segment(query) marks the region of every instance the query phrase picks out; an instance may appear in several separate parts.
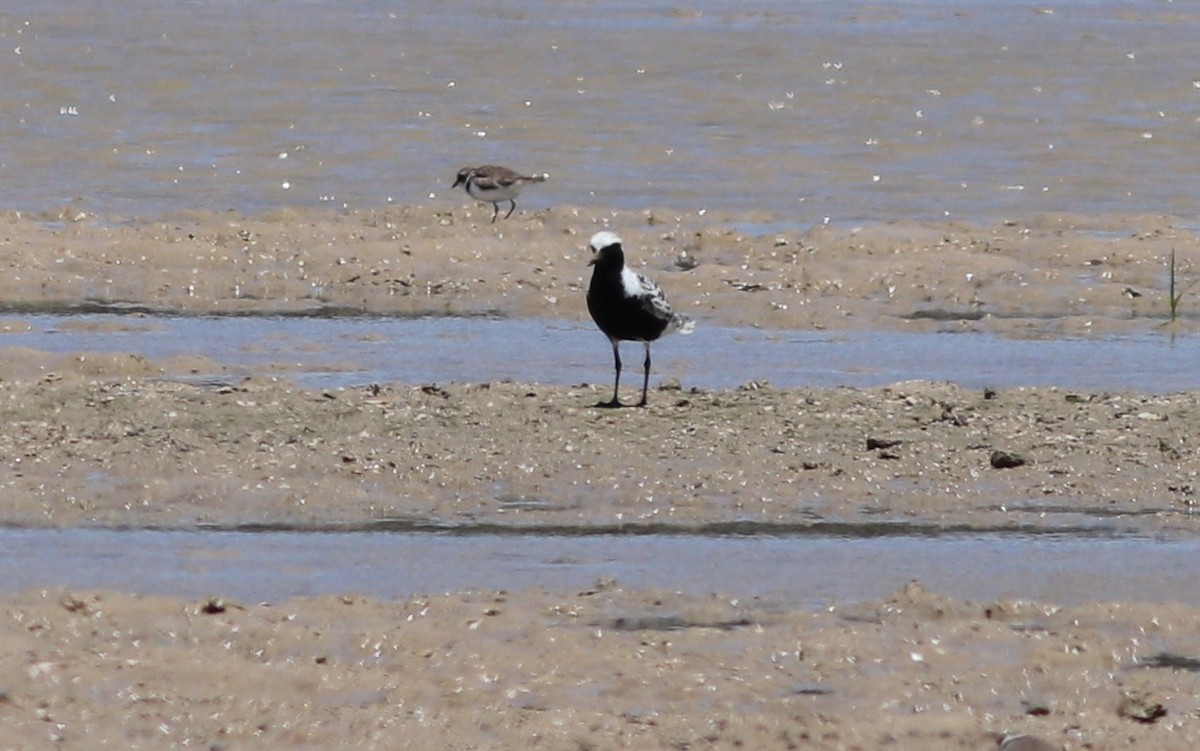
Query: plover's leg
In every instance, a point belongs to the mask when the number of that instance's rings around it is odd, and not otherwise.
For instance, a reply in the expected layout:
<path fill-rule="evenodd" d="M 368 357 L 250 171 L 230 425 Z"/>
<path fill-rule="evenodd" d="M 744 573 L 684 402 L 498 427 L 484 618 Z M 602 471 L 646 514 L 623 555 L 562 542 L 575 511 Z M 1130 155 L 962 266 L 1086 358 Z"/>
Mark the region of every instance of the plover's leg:
<path fill-rule="evenodd" d="M 647 404 L 648 380 L 651 366 L 650 349 L 650 343 L 645 341 L 644 379 L 642 397 L 638 407 L 645 407 Z"/>
<path fill-rule="evenodd" d="M 615 367 L 614 390 L 612 399 L 608 402 L 601 402 L 597 403 L 597 407 L 613 408 L 622 406 L 618 398 L 619 388 L 619 382 L 622 366 L 619 354 L 619 341 L 613 338 L 611 341 L 613 349 Z"/>
<path fill-rule="evenodd" d="M 509 210 L 505 217 L 505 219 L 509 218 L 515 209 L 515 200 L 510 198 L 510 203 L 511 205 Z"/>
<path fill-rule="evenodd" d="M 498 213 L 498 202 L 493 202 L 493 206 L 494 210 L 493 217 L 490 223 L 495 223 Z"/>

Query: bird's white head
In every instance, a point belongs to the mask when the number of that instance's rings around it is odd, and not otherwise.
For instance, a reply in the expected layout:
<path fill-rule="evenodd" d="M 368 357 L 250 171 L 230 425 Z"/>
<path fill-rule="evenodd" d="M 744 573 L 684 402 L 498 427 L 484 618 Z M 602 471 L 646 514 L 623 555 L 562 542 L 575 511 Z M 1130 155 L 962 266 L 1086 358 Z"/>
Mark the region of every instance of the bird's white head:
<path fill-rule="evenodd" d="M 593 235 L 590 242 L 590 246 L 593 252 L 598 252 L 604 248 L 614 245 L 621 245 L 622 241 L 621 238 L 611 231 L 602 231 Z"/>

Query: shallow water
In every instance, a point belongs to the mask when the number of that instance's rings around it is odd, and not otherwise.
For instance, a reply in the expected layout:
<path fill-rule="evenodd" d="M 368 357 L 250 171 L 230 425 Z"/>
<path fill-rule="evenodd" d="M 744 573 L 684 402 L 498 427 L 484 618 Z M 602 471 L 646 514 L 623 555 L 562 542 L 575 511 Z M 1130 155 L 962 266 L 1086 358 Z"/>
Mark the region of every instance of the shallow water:
<path fill-rule="evenodd" d="M 812 607 L 884 597 L 914 578 L 943 595 L 976 601 L 1016 598 L 1067 604 L 1095 601 L 1174 601 L 1200 605 L 1200 578 L 1194 574 L 1200 542 L 1141 538 L 998 535 L 955 535 L 854 537 L 805 535 L 786 537 L 693 536 L 686 535 L 590 536 L 466 534 L 118 531 L 77 529 L 60 531 L 0 529 L 0 593 L 43 587 L 94 588 L 195 598 L 217 595 L 249 602 L 278 601 L 289 597 L 354 592 L 387 599 L 476 588 L 519 589 L 537 586 L 553 591 L 580 591 L 607 577 L 628 588 L 658 587 L 695 594 L 721 592 L 745 600 L 756 596 L 784 606 Z"/>
<path fill-rule="evenodd" d="M 559 385 L 609 383 L 613 371 L 608 341 L 588 322 L 529 319 L 453 318 L 186 317 L 99 315 L 20 315 L 32 330 L 0 334 L 0 347 L 25 347 L 59 353 L 93 352 L 136 353 L 156 361 L 178 355 L 203 355 L 230 367 L 225 380 L 253 370 L 272 369 L 310 388 L 339 388 L 389 382 L 428 383 L 513 381 Z M 732 388 L 754 381 L 781 387 L 869 387 L 913 379 L 950 381 L 969 388 L 1034 386 L 1169 393 L 1200 388 L 1200 372 L 1192 366 L 1200 357 L 1200 338 L 1159 336 L 1040 340 L 1022 340 L 977 333 L 963 334 L 860 332 L 830 334 L 701 326 L 690 337 L 667 337 L 654 345 L 652 383 L 675 377 L 687 388 Z M 626 363 L 640 363 L 640 346 L 625 343 Z"/>
<path fill-rule="evenodd" d="M 104 215 L 147 216 L 189 208 L 256 212 L 283 205 L 368 207 L 425 201 L 451 208 L 467 200 L 448 188 L 459 166 L 493 161 L 553 176 L 519 201 L 525 211 L 560 204 L 772 212 L 794 227 L 823 221 L 948 217 L 984 221 L 1049 211 L 1194 214 L 1194 179 L 1199 170 L 1200 88 L 1193 65 L 1200 18 L 1186 2 L 1165 0 L 837 0 L 598 4 L 524 0 L 488 3 L 307 0 L 302 4 L 240 0 L 164 3 L 157 0 L 0 0 L 0 71 L 8 104 L 0 121 L 0 207 L 53 212 L 69 202 Z"/>
<path fill-rule="evenodd" d="M 448 531 L 387 522 L 360 530 L 216 529 L 185 531 L 68 529 L 64 530 L 0 529 L 0 592 L 42 587 L 102 588 L 200 598 L 212 594 L 250 601 L 352 591 L 384 598 L 470 588 L 579 590 L 606 576 L 627 587 L 661 587 L 693 593 L 719 592 L 805 607 L 884 597 L 913 578 L 945 595 L 975 600 L 1023 598 L 1068 604 L 1096 600 L 1177 600 L 1200 605 L 1200 578 L 1195 575 L 1200 541 L 1131 537 L 1098 510 L 1072 509 L 1048 535 L 1017 528 L 962 535 L 940 527 L 736 528 L 631 535 L 544 528 L 516 534 L 486 528 Z M 203 355 L 228 366 L 228 373 L 195 376 L 234 381 L 241 372 L 279 372 L 311 388 L 328 388 L 394 381 L 413 383 L 512 380 L 558 384 L 609 381 L 611 364 L 607 342 L 586 322 L 517 319 L 447 318 L 186 317 L 100 314 L 19 314 L 31 331 L 0 334 L 0 347 L 27 347 L 62 353 L 93 352 L 138 353 L 156 361 L 178 355 Z M 755 380 L 781 386 L 870 386 L 912 378 L 953 381 L 967 387 L 1053 385 L 1074 389 L 1168 391 L 1200 388 L 1196 337 L 1132 337 L 1079 340 L 1016 340 L 982 334 L 810 333 L 701 326 L 693 336 L 669 338 L 655 345 L 655 380 L 677 376 L 686 387 L 727 388 Z"/>
<path fill-rule="evenodd" d="M 450 533 L 386 523 L 370 530 L 340 531 L 0 530 L 0 591 L 59 586 L 202 597 L 212 594 L 250 601 L 353 591 L 385 598 L 471 588 L 579 590 L 609 576 L 628 587 L 659 587 L 701 594 L 713 591 L 806 607 L 884 597 L 914 577 L 942 594 L 970 599 L 1026 598 L 1065 603 L 1112 599 L 1200 601 L 1200 579 L 1193 574 L 1200 543 L 1121 536 L 1119 528 L 1083 510 L 1075 527 L 1056 527 L 1055 534 L 1034 536 L 1018 532 L 960 535 L 932 528 L 754 529 L 709 530 L 704 534 L 572 534 L 570 529 L 537 529 L 518 536 L 482 529 Z M 203 355 L 230 368 L 216 379 L 233 381 L 240 372 L 277 371 L 313 389 L 382 382 L 480 382 L 507 379 L 555 384 L 608 381 L 612 371 L 607 342 L 584 322 L 486 318 L 208 317 L 96 314 L 64 315 L 20 314 L 29 331 L 0 335 L 0 345 L 64 352 L 138 353 L 156 361 L 179 355 Z M 754 380 L 782 386 L 870 386 L 912 378 L 954 381 L 966 387 L 1044 385 L 1083 389 L 1187 390 L 1200 387 L 1196 338 L 1142 337 L 1048 341 L 1016 340 L 982 334 L 812 333 L 701 326 L 693 336 L 669 338 L 655 345 L 655 378 L 678 377 L 687 387 L 728 388 Z"/>

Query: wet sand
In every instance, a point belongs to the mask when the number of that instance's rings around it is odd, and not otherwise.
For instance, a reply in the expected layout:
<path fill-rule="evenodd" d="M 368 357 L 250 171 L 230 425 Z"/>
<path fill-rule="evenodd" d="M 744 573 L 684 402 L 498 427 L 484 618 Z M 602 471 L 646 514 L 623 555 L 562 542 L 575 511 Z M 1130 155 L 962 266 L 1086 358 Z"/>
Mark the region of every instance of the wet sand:
<path fill-rule="evenodd" d="M 879 602 L 847 603 L 816 614 L 741 601 L 737 592 L 685 597 L 602 582 L 591 592 L 435 593 L 396 604 L 347 595 L 272 603 L 202 603 L 113 592 L 32 592 L 3 598 L 0 703 L 15 748 L 203 745 L 221 748 L 519 748 L 988 748 L 990 731 L 1034 731 L 1069 748 L 1196 747 L 1195 608 L 1170 602 L 1080 605 L 952 601 L 916 586 Z M 612 529 L 750 522 L 768 526 L 891 521 L 970 529 L 1073 527 L 1080 520 L 1138 534 L 1194 535 L 1197 395 L 1038 389 L 970 390 L 944 383 L 906 382 L 878 388 L 695 390 L 667 379 L 646 410 L 594 410 L 611 386 L 607 380 L 570 387 L 501 382 L 310 391 L 268 371 L 231 383 L 188 381 L 220 363 L 7 349 L 0 368 L 3 523 L 39 527 L 314 526 L 381 522 Z M 0 222 L 0 298 L 9 305 L 0 330 L 21 331 L 23 312 L 87 305 L 186 313 L 349 311 L 410 315 L 481 314 L 586 320 L 587 238 L 599 228 L 613 228 L 680 309 L 705 323 L 777 328 L 982 331 L 1024 337 L 1158 332 L 1185 336 L 1193 316 L 1185 293 L 1182 324 L 1167 325 L 1167 257 L 1176 250 L 1180 280 L 1191 280 L 1198 236 L 1175 218 L 1163 216 L 1041 216 L 995 225 L 893 223 L 757 235 L 734 229 L 771 218 L 557 208 L 490 225 L 491 208 L 454 204 L 344 213 L 284 211 L 257 217 L 199 213 L 117 224 L 85 213 L 29 216 L 10 212 Z"/>
<path fill-rule="evenodd" d="M 572 593 L 490 591 L 423 596 L 392 603 L 347 595 L 271 603 L 168 599 L 105 593 L 49 591 L 5 599 L 0 655 L 6 677 L 0 697 L 8 748 L 180 747 L 229 748 L 529 748 L 574 749 L 644 748 L 993 749 L 990 732 L 1017 728 L 1075 748 L 1193 749 L 1195 741 L 1195 610 L 1176 606 L 1103 604 L 1067 608 L 1023 602 L 982 603 L 951 601 L 912 584 L 888 599 L 814 612 L 776 611 L 729 596 L 687 598 L 660 591 L 627 592 L 609 581 Z"/>
<path fill-rule="evenodd" d="M 336 212 L 283 210 L 252 218 L 229 213 L 189 212 L 152 221 L 112 222 L 75 208 L 49 213 L 7 212 L 0 215 L 0 298 L 10 310 L 60 308 L 89 304 L 196 314 L 333 310 L 393 315 L 498 315 L 586 320 L 587 240 L 605 228 L 622 235 L 632 264 L 657 279 L 680 310 L 704 322 L 775 329 L 866 329 L 988 331 L 1020 336 L 1057 336 L 1162 331 L 1169 313 L 1168 278 L 1170 255 L 1175 251 L 1181 292 L 1192 290 L 1200 238 L 1193 223 L 1169 215 L 1037 215 L 992 225 L 898 221 L 870 224 L 831 223 L 806 231 L 756 232 L 753 228 L 780 224 L 773 215 L 647 209 L 634 212 L 568 206 L 528 213 L 491 225 L 491 205 L 465 205 L 457 200 L 368 211 Z M 1197 315 L 1187 294 L 1179 311 L 1189 321 Z"/>

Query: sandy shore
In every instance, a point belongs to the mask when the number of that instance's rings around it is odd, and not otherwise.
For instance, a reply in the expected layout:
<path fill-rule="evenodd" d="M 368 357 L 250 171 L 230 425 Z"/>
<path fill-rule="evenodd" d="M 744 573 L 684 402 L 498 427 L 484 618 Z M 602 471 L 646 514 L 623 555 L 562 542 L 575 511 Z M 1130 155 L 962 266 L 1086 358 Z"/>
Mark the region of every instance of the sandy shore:
<path fill-rule="evenodd" d="M 27 526 L 223 527 L 361 525 L 398 520 L 418 526 L 488 525 L 630 531 L 639 526 L 685 529 L 733 523 L 788 527 L 816 524 L 896 524 L 980 530 L 1090 526 L 1147 533 L 1196 531 L 1194 480 L 1200 468 L 1189 427 L 1200 421 L 1199 395 L 1094 394 L 1041 389 L 985 392 L 915 381 L 877 389 L 745 389 L 725 392 L 655 391 L 649 410 L 594 410 L 610 386 L 556 387 L 512 383 L 390 387 L 314 392 L 253 378 L 234 386 L 197 386 L 148 376 L 154 365 L 118 357 L 84 359 L 87 376 L 57 370 L 51 379 L 0 382 L 0 412 L 7 427 L 0 444 L 7 461 L 5 522 Z"/>
<path fill-rule="evenodd" d="M 347 596 L 275 603 L 206 604 L 102 592 L 33 592 L 2 599 L 0 706 L 14 748 L 197 745 L 214 748 L 989 748 L 991 732 L 1020 728 L 1076 748 L 1192 749 L 1198 744 L 1193 606 L 1104 603 L 1086 607 L 949 601 L 914 586 L 885 602 L 847 604 L 824 612 L 781 612 L 727 593 L 699 600 L 602 583 L 592 592 L 449 593 L 393 604 Z M 1048 388 L 980 391 L 921 381 L 873 389 L 656 389 L 649 410 L 595 410 L 609 383 L 554 388 L 534 383 L 388 384 L 362 390 L 307 391 L 267 372 L 233 384 L 189 384 L 187 375 L 221 368 L 219 363 L 77 353 L 65 357 L 8 348 L 0 365 L 2 523 L 25 526 L 367 525 L 380 522 L 620 529 L 638 525 L 687 529 L 716 524 L 898 523 L 971 529 L 1054 528 L 1065 518 L 1141 533 L 1194 534 L 1197 394 L 1087 393 Z M 0 216 L 0 331 L 21 331 L 25 311 L 112 307 L 194 314 L 331 308 L 383 314 L 478 314 L 585 319 L 586 239 L 599 228 L 614 228 L 681 310 L 706 323 L 789 329 L 962 330 L 1039 337 L 1120 332 L 1168 332 L 1167 263 L 1174 249 L 1180 280 L 1190 280 L 1200 239 L 1169 217 L 1034 217 L 990 227 L 906 223 L 751 234 L 735 230 L 770 218 L 557 209 L 489 225 L 490 207 L 408 207 L 352 214 L 282 212 L 259 218 L 198 214 L 147 222 L 95 217 L 68 209 L 58 216 Z"/>
<path fill-rule="evenodd" d="M 885 600 L 814 612 L 779 612 L 726 596 L 691 599 L 656 591 L 629 592 L 605 582 L 580 593 L 470 592 L 383 603 L 350 595 L 274 603 L 196 602 L 101 593 L 46 592 L 6 598 L 0 640 L 0 708 L 6 728 L 5 748 L 448 748 L 644 749 L 648 748 L 987 749 L 995 745 L 990 733 L 1018 729 L 1079 749 L 1194 749 L 1196 734 L 1195 609 L 1111 604 L 1066 609 L 1020 602 L 982 603 L 949 601 L 913 585 Z"/>
<path fill-rule="evenodd" d="M 199 314 L 332 308 L 383 314 L 479 314 L 586 319 L 587 242 L 593 232 L 611 228 L 623 236 L 631 263 L 657 279 L 680 309 L 704 322 L 786 329 L 951 329 L 1035 336 L 1157 330 L 1168 315 L 1167 277 L 1171 250 L 1177 251 L 1180 280 L 1193 279 L 1200 236 L 1172 216 L 1037 216 L 990 226 L 897 222 L 867 226 L 828 226 L 755 235 L 736 228 L 770 225 L 778 220 L 764 215 L 684 215 L 661 208 L 635 213 L 561 207 L 491 225 L 491 206 L 458 208 L 415 205 L 347 214 L 283 211 L 255 218 L 197 212 L 152 222 L 101 218 L 71 208 L 53 215 L 0 214 L 0 299 L 11 308 L 77 305 L 88 302 Z"/>

